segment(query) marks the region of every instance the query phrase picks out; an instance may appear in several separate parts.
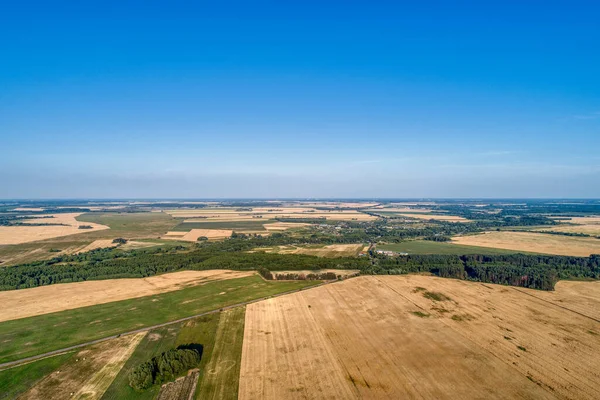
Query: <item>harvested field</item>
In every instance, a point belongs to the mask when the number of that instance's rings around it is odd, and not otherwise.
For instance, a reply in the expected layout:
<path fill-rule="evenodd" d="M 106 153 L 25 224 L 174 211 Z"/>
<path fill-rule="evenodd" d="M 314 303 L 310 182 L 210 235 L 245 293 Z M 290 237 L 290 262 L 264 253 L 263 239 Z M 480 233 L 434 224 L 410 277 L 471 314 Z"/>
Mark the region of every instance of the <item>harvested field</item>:
<path fill-rule="evenodd" d="M 567 224 L 558 225 L 537 229 L 539 231 L 553 231 L 571 233 L 581 233 L 590 235 L 595 236 L 600 236 L 600 217 L 572 217 L 569 219 L 559 221 Z"/>
<path fill-rule="evenodd" d="M 600 254 L 600 240 L 594 238 L 580 237 L 571 237 L 539 233 L 525 232 L 494 231 L 481 234 L 455 237 L 451 240 L 454 243 L 465 245 L 498 248 L 547 254 L 588 257 L 591 254 Z"/>
<path fill-rule="evenodd" d="M 280 282 L 266 281 L 256 274 L 248 277 L 210 282 L 193 286 L 170 292 L 101 304 L 8 321 L 0 322 L 0 363 L 16 360 L 70 346 L 90 340 L 93 340 L 198 314 L 242 302 L 316 285 L 319 281 L 284 281 Z"/>
<path fill-rule="evenodd" d="M 360 208 L 373 207 L 378 205 L 378 203 L 370 202 L 298 202 L 297 205 L 300 206 L 307 206 L 325 208 L 334 208 L 338 207 L 343 208 Z"/>
<path fill-rule="evenodd" d="M 555 286 L 555 290 L 551 292 L 545 291 L 538 291 L 532 292 L 536 297 L 581 314 L 600 321 L 600 281 L 559 281 Z"/>
<path fill-rule="evenodd" d="M 23 223 L 37 223 L 44 224 L 53 223 L 66 225 L 16 226 L 0 226 L 0 245 L 17 244 L 37 241 L 76 234 L 87 233 L 107 229 L 110 227 L 95 223 L 81 222 L 74 219 L 82 213 L 65 213 L 63 214 L 52 214 L 53 218 L 35 218 L 22 220 Z M 89 229 L 78 229 L 83 225 L 92 227 Z"/>
<path fill-rule="evenodd" d="M 357 274 L 361 271 L 357 270 L 349 270 L 327 269 L 321 269 L 319 270 L 295 270 L 275 271 L 271 271 L 273 275 L 277 276 L 284 275 L 292 273 L 293 274 L 302 274 L 306 275 L 311 274 L 319 274 L 324 273 L 331 272 L 335 273 L 338 277 L 344 277 Z"/>
<path fill-rule="evenodd" d="M 100 399 L 147 332 L 141 332 L 97 344 L 82 350 L 58 370 L 52 373 L 38 383 L 24 395 L 24 398 L 45 400 L 50 399 Z"/>
<path fill-rule="evenodd" d="M 414 214 L 410 213 L 398 213 L 398 216 L 420 219 L 429 220 L 443 221 L 456 222 L 464 222 L 469 221 L 463 217 L 448 215 L 443 215 L 423 214 L 416 212 Z"/>
<path fill-rule="evenodd" d="M 311 224 L 301 223 L 296 223 L 280 222 L 276 222 L 274 223 L 264 224 L 263 226 L 266 230 L 271 231 L 283 231 L 294 228 L 298 228 L 308 226 Z"/>
<path fill-rule="evenodd" d="M 400 253 L 417 254 L 453 254 L 457 255 L 476 254 L 513 254 L 518 252 L 513 250 L 487 247 L 466 246 L 457 244 L 450 242 L 439 242 L 424 240 L 408 240 L 403 242 L 377 245 L 377 250 L 388 250 Z"/>
<path fill-rule="evenodd" d="M 425 276 L 403 276 L 361 277 L 249 305 L 247 309 L 239 389 L 240 399 L 369 398 L 416 398 L 455 399 L 459 398 L 590 399 L 600 398 L 600 359 L 596 356 L 600 351 L 600 335 L 597 321 L 538 297 L 539 291 Z M 565 292 L 565 299 L 572 297 Z"/>
<path fill-rule="evenodd" d="M 571 217 L 567 220 L 563 220 L 564 222 L 568 222 L 570 223 L 587 225 L 590 224 L 600 225 L 600 218 L 599 216 L 596 216 L 592 217 Z"/>
<path fill-rule="evenodd" d="M 124 244 L 119 246 L 120 249 L 125 250 L 129 250 L 159 246 L 164 244 L 164 242 L 138 241 L 128 241 L 128 242 Z"/>
<path fill-rule="evenodd" d="M 325 218 L 331 220 L 349 221 L 352 220 L 364 221 L 376 219 L 377 218 L 354 210 L 344 210 L 332 209 L 331 211 L 325 210 L 317 210 L 313 208 L 284 208 L 279 207 L 275 208 L 253 208 L 252 211 L 239 211 L 239 209 L 227 208 L 188 210 L 167 210 L 166 213 L 178 218 L 186 218 L 185 222 L 197 222 L 202 221 L 211 222 L 215 221 L 230 222 L 239 221 L 281 218 Z"/>
<path fill-rule="evenodd" d="M 185 377 L 181 377 L 172 382 L 167 383 L 162 386 L 156 400 L 185 400 L 192 399 L 195 392 L 199 376 L 199 369 L 193 369 L 188 371 L 188 373 Z"/>
<path fill-rule="evenodd" d="M 553 226 L 550 228 L 543 228 L 535 230 L 540 232 L 547 231 L 561 232 L 570 233 L 579 233 L 586 234 L 594 236 L 600 236 L 600 224 L 587 224 L 585 225 L 561 225 Z"/>
<path fill-rule="evenodd" d="M 76 251 L 75 253 L 82 253 L 102 248 L 108 248 L 115 247 L 118 245 L 114 243 L 113 244 L 113 239 L 99 239 L 86 246 L 81 249 Z"/>
<path fill-rule="evenodd" d="M 41 212 L 45 210 L 43 208 L 35 207 L 17 207 L 16 209 L 15 207 L 12 211 L 24 212 L 28 211 L 33 212 Z"/>
<path fill-rule="evenodd" d="M 128 279 L 116 279 L 57 284 L 33 288 L 0 292 L 0 302 L 3 306 L 0 312 L 0 322 L 99 304 L 146 296 L 178 290 L 203 283 L 213 281 L 239 278 L 254 275 L 250 271 L 208 270 L 206 271 L 183 271 L 154 276 L 146 278 Z"/>
<path fill-rule="evenodd" d="M 327 245 L 322 247 L 318 247 L 312 248 L 311 247 L 297 248 L 294 252 L 294 254 L 302 254 L 313 255 L 323 257 L 338 257 L 349 256 L 347 257 L 357 256 L 359 252 L 363 249 L 363 244 L 336 244 L 334 245 Z"/>
<path fill-rule="evenodd" d="M 290 245 L 288 246 L 280 246 L 260 248 L 255 249 L 254 251 L 263 251 L 267 253 L 290 254 L 298 254 L 313 255 L 321 257 L 352 257 L 357 256 L 363 249 L 363 244 L 337 244 L 335 245 L 319 245 L 300 247 Z"/>
<path fill-rule="evenodd" d="M 405 213 L 430 213 L 434 210 L 428 209 L 415 208 L 403 207 L 395 207 L 391 208 L 378 208 L 365 210 L 365 211 L 378 213 L 382 212 Z"/>
<path fill-rule="evenodd" d="M 210 240 L 214 240 L 223 239 L 230 237 L 233 231 L 232 230 L 212 229 L 192 229 L 188 232 L 167 232 L 163 237 L 163 239 L 173 239 L 194 242 L 198 241 L 198 237 L 205 237 Z"/>

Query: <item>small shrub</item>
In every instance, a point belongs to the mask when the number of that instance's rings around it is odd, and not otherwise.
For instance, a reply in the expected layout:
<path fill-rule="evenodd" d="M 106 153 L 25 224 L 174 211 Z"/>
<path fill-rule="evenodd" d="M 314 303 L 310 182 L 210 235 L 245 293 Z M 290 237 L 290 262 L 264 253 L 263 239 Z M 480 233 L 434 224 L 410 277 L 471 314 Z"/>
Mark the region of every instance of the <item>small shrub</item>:
<path fill-rule="evenodd" d="M 426 318 L 430 317 L 430 314 L 424 313 L 420 311 L 414 311 L 416 312 L 412 312 L 412 314 L 421 318 Z"/>
<path fill-rule="evenodd" d="M 456 314 L 452 316 L 451 319 L 455 321 L 469 321 L 474 319 L 476 318 L 469 314 L 460 315 Z"/>
<path fill-rule="evenodd" d="M 451 300 L 449 297 L 441 293 L 437 292 L 433 292 L 425 291 L 423 294 L 424 297 L 431 300 L 436 301 L 447 301 Z"/>

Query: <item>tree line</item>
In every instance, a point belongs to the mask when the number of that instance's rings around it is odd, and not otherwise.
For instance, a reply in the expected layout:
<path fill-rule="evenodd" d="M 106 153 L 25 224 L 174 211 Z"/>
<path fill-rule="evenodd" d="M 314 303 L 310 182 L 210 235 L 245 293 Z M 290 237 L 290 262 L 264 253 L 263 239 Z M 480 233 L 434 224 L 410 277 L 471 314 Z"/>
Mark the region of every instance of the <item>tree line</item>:
<path fill-rule="evenodd" d="M 256 270 L 262 268 L 270 271 L 285 270 L 357 269 L 363 274 L 400 274 L 414 272 L 429 272 L 438 276 L 514 285 L 547 290 L 552 290 L 557 280 L 583 278 L 600 279 L 600 256 L 579 257 L 525 255 L 521 254 L 505 255 L 415 255 L 392 257 L 371 253 L 371 258 L 361 257 L 320 258 L 315 256 L 296 254 L 274 254 L 262 252 L 255 252 L 255 248 L 290 244 L 297 245 L 347 239 L 348 238 L 316 234 L 303 238 L 278 233 L 268 237 L 250 236 L 245 235 L 220 242 L 200 242 L 190 247 L 180 246 L 125 251 L 118 249 L 100 249 L 85 253 L 59 256 L 51 259 L 17 266 L 0 268 L 0 290 L 20 289 L 52 284 L 118 278 L 129 278 L 144 277 L 181 270 L 231 269 L 236 270 Z"/>

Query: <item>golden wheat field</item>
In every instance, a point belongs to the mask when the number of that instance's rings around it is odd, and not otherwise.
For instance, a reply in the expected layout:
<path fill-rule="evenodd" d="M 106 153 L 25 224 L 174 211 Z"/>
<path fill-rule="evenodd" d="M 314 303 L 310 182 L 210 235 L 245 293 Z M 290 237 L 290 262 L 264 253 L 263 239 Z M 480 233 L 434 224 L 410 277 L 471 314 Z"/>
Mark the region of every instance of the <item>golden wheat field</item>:
<path fill-rule="evenodd" d="M 201 237 L 205 237 L 210 240 L 215 240 L 229 238 L 232 234 L 232 230 L 210 229 L 192 229 L 188 232 L 170 231 L 165 234 L 161 239 L 172 239 L 186 241 L 195 242 Z"/>
<path fill-rule="evenodd" d="M 322 257 L 352 257 L 357 256 L 359 252 L 363 251 L 363 244 L 336 244 L 334 245 L 327 245 L 321 246 L 317 245 L 313 246 L 297 246 L 287 245 L 271 247 L 258 248 L 253 251 L 263 251 L 267 253 L 290 254 L 299 254 L 312 255 Z"/>
<path fill-rule="evenodd" d="M 5 291 L 0 291 L 0 302 L 3 306 L 0 312 L 0 322 L 71 309 L 116 301 L 153 295 L 177 290 L 211 281 L 240 278 L 252 275 L 253 271 L 207 270 L 205 271 L 182 271 L 142 278 L 114 279 L 57 284 L 33 288 Z"/>
<path fill-rule="evenodd" d="M 586 304 L 577 291 L 566 291 L 558 284 L 556 298 L 550 292 L 539 297 L 540 291 L 417 275 L 360 277 L 252 304 L 247 306 L 239 390 L 239 399 L 338 399 L 370 398 L 455 399 L 477 398 L 494 399 L 596 399 L 600 397 L 600 327 L 599 321 L 578 312 L 590 307 L 589 312 L 596 312 L 600 299 L 600 284 L 584 291 L 595 300 Z M 573 310 L 563 299 L 573 300 L 581 306 Z"/>
<path fill-rule="evenodd" d="M 587 257 L 591 254 L 600 254 L 600 240 L 594 238 L 582 237 L 572 237 L 530 232 L 493 231 L 480 234 L 453 237 L 452 242 L 456 244 L 506 249 L 520 251 L 558 255 L 577 256 Z"/>
<path fill-rule="evenodd" d="M 100 230 L 109 229 L 109 227 L 104 225 L 94 223 L 82 222 L 75 220 L 82 213 L 63 213 L 61 214 L 51 214 L 53 218 L 41 218 L 23 219 L 21 223 L 39 223 L 44 224 L 51 223 L 64 225 L 18 226 L 0 226 L 0 245 L 18 244 L 48 239 L 58 237 L 91 232 Z M 89 226 L 89 229 L 79 229 L 79 226 Z"/>

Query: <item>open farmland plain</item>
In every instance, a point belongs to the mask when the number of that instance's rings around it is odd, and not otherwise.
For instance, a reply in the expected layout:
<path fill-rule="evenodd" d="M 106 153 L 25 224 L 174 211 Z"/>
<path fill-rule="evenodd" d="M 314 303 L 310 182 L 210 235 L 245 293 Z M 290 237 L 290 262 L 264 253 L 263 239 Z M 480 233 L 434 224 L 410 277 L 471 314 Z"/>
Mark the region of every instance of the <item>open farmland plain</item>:
<path fill-rule="evenodd" d="M 231 230 L 215 229 L 192 229 L 188 232 L 174 231 L 169 231 L 161 238 L 164 239 L 182 240 L 185 241 L 196 242 L 200 237 L 204 237 L 210 240 L 218 240 L 227 238 L 231 236 L 232 232 Z"/>
<path fill-rule="evenodd" d="M 116 213 L 78 213 L 73 224 L 94 226 L 99 225 L 107 227 L 103 229 L 81 229 L 75 228 L 75 232 L 71 232 L 64 236 L 45 238 L 30 242 L 22 242 L 9 245 L 0 243 L 0 265 L 5 266 L 52 258 L 58 255 L 73 254 L 91 250 L 93 248 L 112 247 L 112 240 L 116 238 L 125 238 L 129 240 L 128 244 L 119 246 L 124 249 L 146 247 L 161 244 L 159 237 L 177 225 L 179 221 L 164 213 L 145 212 L 135 213 Z M 0 226 L 0 231 L 6 231 L 8 235 L 20 232 L 19 228 L 33 229 L 46 228 L 57 228 L 52 226 L 35 226 L 31 227 L 17 226 Z M 153 242 L 132 241 L 131 239 L 137 239 L 152 240 Z M 46 224 L 53 220 L 41 218 Z"/>
<path fill-rule="evenodd" d="M 549 231 L 571 233 L 579 233 L 594 236 L 600 236 L 600 217 L 595 217 L 592 216 L 588 217 L 571 217 L 567 219 L 563 219 L 557 220 L 562 224 L 540 229 L 538 231 Z"/>
<path fill-rule="evenodd" d="M 322 257 L 355 257 L 363 250 L 364 246 L 361 244 L 336 244 L 332 245 L 292 246 L 280 246 L 264 248 L 258 248 L 253 251 L 263 251 L 267 253 L 288 254 L 297 254 L 312 255 Z"/>
<path fill-rule="evenodd" d="M 377 245 L 377 250 L 387 250 L 400 253 L 417 254 L 452 254 L 456 255 L 475 254 L 513 254 L 518 251 L 499 248 L 471 246 L 463 245 L 450 242 L 439 242 L 424 240 L 409 240 L 399 243 L 394 243 Z"/>
<path fill-rule="evenodd" d="M 35 218 L 21 220 L 25 224 L 58 224 L 56 225 L 37 225 L 27 226 L 23 225 L 17 226 L 0 226 L 0 245 L 9 245 L 18 244 L 77 234 L 87 233 L 94 231 L 109 229 L 109 227 L 105 225 L 94 223 L 83 223 L 75 219 L 82 213 L 65 213 L 61 214 L 51 214 L 52 218 Z M 80 225 L 90 227 L 85 229 L 79 229 Z"/>
<path fill-rule="evenodd" d="M 50 398 L 58 399 L 64 398 L 97 400 L 102 396 L 145 335 L 146 331 L 134 334 L 125 336 L 91 346 L 79 351 L 56 371 L 48 375 L 32 387 L 23 397 L 27 399 L 35 399 L 44 400 Z"/>
<path fill-rule="evenodd" d="M 458 236 L 452 238 L 452 242 L 461 245 L 475 246 L 495 248 L 538 253 L 572 256 L 581 256 L 586 257 L 592 254 L 600 254 L 600 240 L 595 238 L 581 237 L 571 237 L 539 233 L 527 232 L 495 231 L 474 235 Z"/>
<path fill-rule="evenodd" d="M 0 312 L 0 322 L 56 312 L 152 295 L 174 291 L 214 281 L 233 279 L 252 276 L 255 272 L 247 271 L 208 270 L 206 271 L 183 271 L 153 276 L 145 278 L 113 279 L 49 285 L 34 288 L 9 291 L 0 291 L 0 303 L 4 306 Z"/>
<path fill-rule="evenodd" d="M 94 340 L 167 322 L 255 299 L 314 285 L 319 281 L 286 281 L 282 282 L 266 281 L 255 275 L 247 277 L 210 282 L 170 292 L 119 301 L 1 322 L 0 327 L 0 363 L 13 361 Z"/>
<path fill-rule="evenodd" d="M 367 221 L 376 219 L 377 218 L 356 210 L 338 209 L 320 209 L 309 207 L 276 207 L 270 208 L 258 207 L 245 209 L 222 207 L 224 208 L 200 209 L 190 209 L 164 210 L 171 216 L 188 220 L 195 220 L 210 222 L 220 221 L 224 222 L 228 221 L 265 220 L 280 218 L 323 218 L 331 220 L 350 221 Z"/>
<path fill-rule="evenodd" d="M 600 350 L 599 322 L 564 307 L 562 303 L 537 297 L 537 291 L 423 276 L 399 276 L 395 277 L 362 277 L 254 304 L 247 307 L 239 391 L 240 399 L 361 398 L 427 398 L 434 399 L 477 398 L 594 399 L 600 397 L 600 360 L 596 355 Z M 595 285 L 593 297 L 600 297 Z"/>

